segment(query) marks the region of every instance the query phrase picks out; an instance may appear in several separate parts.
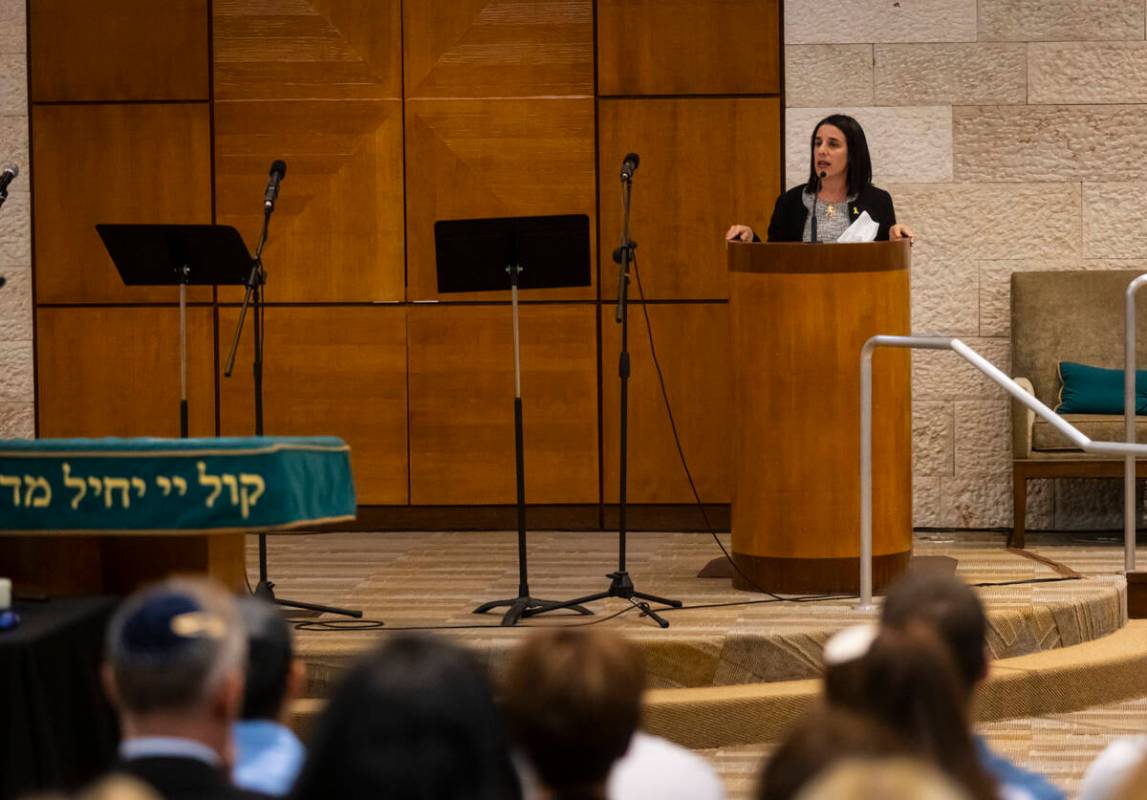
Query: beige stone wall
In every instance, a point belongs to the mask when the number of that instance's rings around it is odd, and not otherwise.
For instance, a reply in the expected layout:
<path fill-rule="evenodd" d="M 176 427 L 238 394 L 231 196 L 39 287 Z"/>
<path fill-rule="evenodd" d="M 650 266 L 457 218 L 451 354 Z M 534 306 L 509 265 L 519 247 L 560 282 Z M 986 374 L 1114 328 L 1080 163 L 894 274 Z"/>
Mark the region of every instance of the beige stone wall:
<path fill-rule="evenodd" d="M 6 285 L 0 288 L 0 438 L 31 437 L 34 433 L 33 326 L 32 308 L 30 207 L 28 157 L 29 150 L 26 51 L 25 0 L 0 0 L 0 166 L 11 162 L 19 166 L 20 174 L 9 190 L 9 198 L 0 210 L 0 274 L 6 278 Z"/>
<path fill-rule="evenodd" d="M 1007 372 L 1010 365 L 1009 278 L 1014 270 L 1147 268 L 1147 159 L 1143 146 L 1147 103 L 1147 2 L 1140 0 L 789 0 L 784 3 L 787 183 L 799 185 L 807 174 L 807 140 L 815 121 L 833 110 L 852 114 L 864 125 L 872 150 L 876 183 L 893 192 L 899 220 L 913 225 L 918 233 L 912 276 L 913 331 L 956 334 Z M 1011 523 L 1010 424 L 1008 406 L 1000 391 L 950 354 L 917 353 L 913 360 L 915 522 L 917 526 L 1001 527 Z M 1122 485 L 1117 481 L 1062 481 L 1031 486 L 1028 525 L 1033 528 L 1120 527 Z"/>

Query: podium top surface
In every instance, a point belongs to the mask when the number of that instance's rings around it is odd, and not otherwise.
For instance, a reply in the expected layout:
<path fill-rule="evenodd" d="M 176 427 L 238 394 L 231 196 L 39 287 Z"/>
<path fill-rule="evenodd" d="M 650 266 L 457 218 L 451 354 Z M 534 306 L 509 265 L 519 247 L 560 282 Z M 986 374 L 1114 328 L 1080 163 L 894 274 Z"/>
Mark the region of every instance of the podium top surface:
<path fill-rule="evenodd" d="M 155 534 L 222 533 L 273 528 L 289 528 L 355 518 L 356 508 L 348 445 L 336 437 L 236 437 L 193 439 L 123 438 L 0 441 L 0 533 L 48 535 L 74 533 Z"/>
<path fill-rule="evenodd" d="M 908 271 L 911 263 L 911 246 L 907 240 L 844 244 L 830 243 L 728 243 L 728 271 L 739 273 L 808 274 Z"/>

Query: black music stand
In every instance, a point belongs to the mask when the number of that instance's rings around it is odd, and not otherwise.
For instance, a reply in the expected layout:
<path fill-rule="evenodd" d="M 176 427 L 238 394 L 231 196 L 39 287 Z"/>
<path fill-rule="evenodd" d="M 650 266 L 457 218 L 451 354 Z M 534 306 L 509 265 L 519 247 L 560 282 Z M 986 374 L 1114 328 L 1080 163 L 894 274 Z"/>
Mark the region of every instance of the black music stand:
<path fill-rule="evenodd" d="M 518 536 L 519 587 L 517 597 L 484 603 L 474 610 L 478 615 L 499 607 L 508 607 L 502 621 L 502 626 L 514 626 L 521 619 L 561 608 L 570 608 L 581 614 L 593 614 L 581 605 L 531 598 L 528 584 L 523 423 L 522 412 L 518 295 L 519 290 L 589 286 L 591 282 L 589 232 L 589 218 L 585 215 L 550 216 L 439 221 L 435 223 L 437 286 L 439 293 L 510 290 L 513 326 L 515 391 L 514 402 Z"/>
<path fill-rule="evenodd" d="M 126 286 L 179 286 L 180 438 L 188 438 L 186 311 L 186 293 L 188 285 L 244 285 L 251 268 L 252 258 L 239 232 L 231 226 L 208 225 L 122 224 L 100 224 L 95 227 Z"/>

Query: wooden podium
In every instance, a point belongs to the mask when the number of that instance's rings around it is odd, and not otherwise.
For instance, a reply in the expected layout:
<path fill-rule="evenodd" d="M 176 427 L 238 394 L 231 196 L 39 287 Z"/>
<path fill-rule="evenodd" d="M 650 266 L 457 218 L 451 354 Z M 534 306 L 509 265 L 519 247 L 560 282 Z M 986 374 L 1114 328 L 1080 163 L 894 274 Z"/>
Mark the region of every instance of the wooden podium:
<path fill-rule="evenodd" d="M 903 241 L 856 244 L 729 244 L 729 300 L 735 395 L 734 487 L 732 505 L 732 552 L 736 564 L 760 588 L 781 593 L 857 592 L 859 584 L 859 370 L 861 347 L 875 334 L 906 335 L 910 333 L 909 288 L 910 246 Z M 904 349 L 878 349 L 873 361 L 873 581 L 878 590 L 906 569 L 912 544 L 910 353 Z M 754 588 L 735 570 L 734 585 L 742 590 Z"/>

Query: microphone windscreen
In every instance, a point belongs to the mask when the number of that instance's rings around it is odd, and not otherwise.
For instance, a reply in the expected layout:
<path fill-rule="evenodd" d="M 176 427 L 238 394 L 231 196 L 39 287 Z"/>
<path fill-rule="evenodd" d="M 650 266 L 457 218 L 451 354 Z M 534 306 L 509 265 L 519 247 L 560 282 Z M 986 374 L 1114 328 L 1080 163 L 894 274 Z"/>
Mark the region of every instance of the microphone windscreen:
<path fill-rule="evenodd" d="M 281 177 L 285 177 L 286 167 L 285 161 L 281 160 L 275 160 L 272 164 L 270 170 L 272 174 L 277 172 Z"/>
<path fill-rule="evenodd" d="M 19 169 L 17 165 L 13 163 L 8 163 L 3 166 L 0 172 L 11 172 L 14 178 L 19 175 Z"/>
<path fill-rule="evenodd" d="M 634 170 L 639 164 L 640 159 L 638 154 L 632 152 L 627 154 L 623 160 L 623 162 L 632 162 Z"/>

